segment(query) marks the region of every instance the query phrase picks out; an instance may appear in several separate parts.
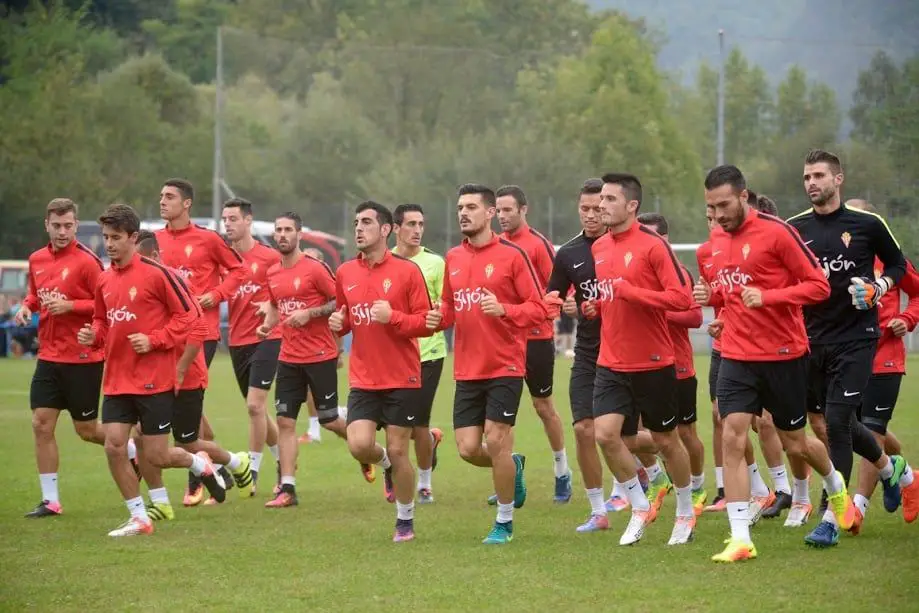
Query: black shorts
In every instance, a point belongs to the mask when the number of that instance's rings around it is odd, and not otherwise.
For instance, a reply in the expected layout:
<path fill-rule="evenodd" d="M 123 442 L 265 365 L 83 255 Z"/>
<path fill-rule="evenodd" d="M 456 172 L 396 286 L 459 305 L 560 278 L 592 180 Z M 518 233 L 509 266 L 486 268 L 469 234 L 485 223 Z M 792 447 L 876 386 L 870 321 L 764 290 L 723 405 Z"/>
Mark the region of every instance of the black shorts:
<path fill-rule="evenodd" d="M 711 353 L 710 369 L 709 370 L 708 380 L 710 396 L 710 399 L 713 403 L 717 397 L 717 384 L 720 367 L 722 360 L 721 353 L 713 349 Z"/>
<path fill-rule="evenodd" d="M 306 401 L 308 392 L 312 392 L 319 422 L 323 424 L 334 422 L 338 418 L 337 371 L 338 357 L 329 360 L 307 364 L 297 364 L 279 361 L 277 371 L 277 382 L 275 392 L 275 404 L 277 416 L 296 420 L 302 405 Z"/>
<path fill-rule="evenodd" d="M 105 396 L 102 405 L 102 423 L 140 424 L 142 435 L 165 435 L 169 433 L 173 421 L 175 402 L 175 394 L 173 390 L 150 395 L 136 395 L 132 394 Z"/>
<path fill-rule="evenodd" d="M 677 384 L 675 369 L 672 365 L 660 369 L 638 372 L 629 372 L 615 371 L 601 366 L 597 366 L 593 397 L 593 413 L 595 418 L 611 414 L 620 414 L 626 417 L 621 433 L 622 437 L 637 435 L 639 418 L 647 429 L 653 432 L 670 432 L 678 425 Z"/>
<path fill-rule="evenodd" d="M 860 421 L 870 430 L 882 435 L 886 435 L 888 425 L 896 405 L 903 375 L 895 373 L 874 375 L 869 380 L 868 384 L 863 393 L 863 401 L 860 411 Z"/>
<path fill-rule="evenodd" d="M 426 427 L 430 425 L 431 413 L 444 366 L 444 358 L 439 358 L 421 363 L 422 385 L 417 394 L 417 404 L 418 410 L 412 425 L 416 427 Z"/>
<path fill-rule="evenodd" d="M 215 340 L 207 340 L 203 342 L 203 350 L 205 355 L 205 359 L 206 365 L 209 368 L 215 356 L 218 347 L 219 341 Z"/>
<path fill-rule="evenodd" d="M 260 342 L 241 346 L 230 347 L 231 362 L 240 391 L 244 398 L 248 395 L 249 387 L 264 390 L 270 390 L 277 371 L 279 354 L 281 347 L 281 339 L 268 339 Z"/>
<path fill-rule="evenodd" d="M 794 431 L 806 426 L 807 400 L 806 396 L 807 378 L 807 357 L 803 356 L 792 360 L 763 362 L 743 361 L 723 358 L 718 379 L 718 409 L 722 418 L 732 413 L 745 413 L 761 416 L 763 408 L 769 411 L 777 428 L 784 431 Z"/>
<path fill-rule="evenodd" d="M 596 373 L 596 361 L 576 355 L 571 368 L 569 386 L 569 398 L 572 414 L 572 423 L 575 424 L 585 419 L 593 419 L 593 400 L 594 384 Z"/>
<path fill-rule="evenodd" d="M 807 391 L 812 408 L 824 407 L 829 403 L 841 404 L 851 406 L 854 410 L 862 405 L 862 395 L 872 374 L 874 357 L 877 343 L 877 339 L 863 339 L 839 343 L 812 345 L 810 354 L 807 360 Z"/>
<path fill-rule="evenodd" d="M 516 377 L 502 377 L 493 379 L 469 381 L 456 381 L 453 414 L 454 429 L 466 427 L 484 427 L 486 420 L 511 425 L 515 425 L 523 387 L 523 380 Z"/>
<path fill-rule="evenodd" d="M 38 408 L 51 408 L 59 411 L 68 410 L 73 421 L 92 421 L 97 419 L 104 366 L 104 362 L 86 363 L 63 363 L 51 362 L 39 359 L 31 382 L 30 393 L 30 403 L 32 411 Z"/>
<path fill-rule="evenodd" d="M 697 422 L 697 396 L 698 380 L 694 375 L 693 377 L 677 380 L 677 385 L 678 424 L 687 425 Z"/>
<path fill-rule="evenodd" d="M 561 314 L 558 321 L 558 330 L 559 334 L 573 334 L 575 327 L 575 319 L 565 314 Z"/>
<path fill-rule="evenodd" d="M 554 382 L 555 347 L 552 338 L 542 340 L 528 340 L 526 354 L 526 382 L 531 398 L 547 398 L 551 396 Z"/>
<path fill-rule="evenodd" d="M 347 419 L 348 424 L 361 420 L 367 420 L 376 423 L 378 427 L 392 426 L 410 428 L 418 425 L 420 413 L 417 403 L 418 388 L 402 388 L 383 390 L 365 390 L 352 388 L 349 393 L 347 403 L 348 408 Z"/>
<path fill-rule="evenodd" d="M 173 408 L 172 427 L 173 437 L 178 444 L 190 444 L 198 440 L 200 424 L 203 412 L 205 389 L 196 389 L 194 390 L 182 390 L 175 396 Z"/>

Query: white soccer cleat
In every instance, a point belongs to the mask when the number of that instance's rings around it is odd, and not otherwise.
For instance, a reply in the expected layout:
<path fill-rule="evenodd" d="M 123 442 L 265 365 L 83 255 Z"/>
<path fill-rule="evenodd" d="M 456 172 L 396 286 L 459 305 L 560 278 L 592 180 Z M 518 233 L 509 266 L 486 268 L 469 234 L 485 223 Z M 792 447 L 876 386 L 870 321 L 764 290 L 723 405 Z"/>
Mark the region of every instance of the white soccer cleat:
<path fill-rule="evenodd" d="M 637 511 L 633 510 L 629 523 L 619 542 L 620 545 L 631 545 L 637 543 L 642 537 L 646 527 L 652 523 L 656 517 L 656 512 L 653 507 L 644 511 Z"/>
<path fill-rule="evenodd" d="M 144 521 L 138 518 L 132 517 L 116 529 L 109 532 L 107 536 L 116 537 L 132 536 L 139 535 L 152 534 L 154 530 L 152 521 Z"/>
<path fill-rule="evenodd" d="M 792 528 L 804 526 L 808 521 L 813 508 L 811 504 L 805 503 L 793 503 L 783 527 L 790 527 Z"/>
<path fill-rule="evenodd" d="M 696 517 L 693 515 L 686 517 L 677 517 L 674 526 L 668 545 L 681 545 L 686 544 L 692 540 L 696 523 Z"/>
<path fill-rule="evenodd" d="M 750 526 L 756 525 L 761 518 L 763 511 L 771 506 L 775 500 L 775 495 L 771 490 L 767 496 L 753 496 L 750 501 L 749 506 L 749 518 Z"/>

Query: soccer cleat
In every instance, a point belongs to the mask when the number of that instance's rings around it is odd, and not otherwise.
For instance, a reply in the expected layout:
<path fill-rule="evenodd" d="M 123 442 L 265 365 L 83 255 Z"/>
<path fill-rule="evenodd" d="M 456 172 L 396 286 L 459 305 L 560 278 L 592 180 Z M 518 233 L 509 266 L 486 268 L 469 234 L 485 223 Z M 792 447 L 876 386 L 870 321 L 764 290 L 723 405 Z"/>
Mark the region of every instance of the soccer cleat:
<path fill-rule="evenodd" d="M 625 531 L 621 537 L 619 543 L 621 545 L 631 545 L 637 543 L 641 538 L 647 526 L 651 524 L 656 518 L 657 514 L 657 510 L 652 506 L 648 510 L 642 511 L 637 511 L 633 509 L 630 520 Z"/>
<path fill-rule="evenodd" d="M 775 494 L 770 490 L 766 496 L 753 496 L 750 501 L 749 508 L 749 520 L 751 526 L 756 524 L 762 516 L 763 511 L 775 502 Z"/>
<path fill-rule="evenodd" d="M 208 497 L 202 504 L 202 506 L 216 506 L 222 504 L 212 497 Z"/>
<path fill-rule="evenodd" d="M 496 522 L 487 536 L 482 542 L 485 544 L 505 544 L 510 543 L 513 539 L 513 527 L 512 522 L 508 522 L 502 523 Z"/>
<path fill-rule="evenodd" d="M 905 470 L 907 464 L 904 458 L 898 455 L 890 456 L 891 462 L 893 466 L 893 473 L 890 479 L 879 479 L 883 488 L 883 499 L 885 510 L 890 513 L 894 512 L 900 507 L 902 497 L 899 482 Z"/>
<path fill-rule="evenodd" d="M 200 478 L 211 497 L 215 499 L 220 503 L 224 502 L 228 486 L 224 478 L 212 462 L 207 453 L 203 451 L 198 451 L 197 455 L 205 461 L 205 469 L 200 476 Z"/>
<path fill-rule="evenodd" d="M 839 531 L 837 527 L 831 523 L 826 521 L 821 521 L 813 531 L 805 537 L 805 544 L 819 548 L 824 548 L 834 546 L 838 543 L 839 537 Z"/>
<path fill-rule="evenodd" d="M 789 493 L 780 491 L 775 493 L 775 500 L 770 506 L 762 511 L 762 517 L 769 519 L 779 517 L 783 510 L 791 508 L 792 504 L 792 497 Z"/>
<path fill-rule="evenodd" d="M 857 510 L 844 485 L 841 491 L 833 495 L 828 496 L 828 504 L 834 515 L 837 521 L 838 526 L 843 530 L 849 530 L 854 523 Z M 837 472 L 841 482 L 843 477 Z"/>
<path fill-rule="evenodd" d="M 811 504 L 807 503 L 793 503 L 785 521 L 784 527 L 803 527 L 808 521 L 813 508 Z"/>
<path fill-rule="evenodd" d="M 107 536 L 116 537 L 143 535 L 151 534 L 154 532 L 153 521 L 145 521 L 139 518 L 131 517 L 117 528 L 109 532 Z"/>
<path fill-rule="evenodd" d="M 572 496 L 572 474 L 570 471 L 565 476 L 555 478 L 555 485 L 554 502 L 560 504 L 569 502 Z"/>
<path fill-rule="evenodd" d="M 605 515 L 592 514 L 587 521 L 577 527 L 575 532 L 582 533 L 587 533 L 601 531 L 609 530 L 609 524 L 608 517 Z"/>
<path fill-rule="evenodd" d="M 689 543 L 693 538 L 696 521 L 696 515 L 689 516 L 677 516 L 674 526 L 668 545 L 680 545 Z"/>
<path fill-rule="evenodd" d="M 433 471 L 437 467 L 438 459 L 437 449 L 439 445 L 443 439 L 443 433 L 441 429 L 437 428 L 430 428 L 430 433 L 433 441 L 431 470 Z"/>
<path fill-rule="evenodd" d="M 433 494 L 431 489 L 427 488 L 422 488 L 418 490 L 417 494 L 418 504 L 430 504 L 434 502 Z"/>
<path fill-rule="evenodd" d="M 247 452 L 240 452 L 235 454 L 240 461 L 240 465 L 234 470 L 230 471 L 235 484 L 239 491 L 239 496 L 242 498 L 253 496 L 254 482 L 251 469 L 251 463 Z"/>
<path fill-rule="evenodd" d="M 902 496 L 902 507 L 904 520 L 908 523 L 914 522 L 919 514 L 919 472 L 913 470 L 913 482 L 909 485 L 901 488 Z"/>
<path fill-rule="evenodd" d="M 619 512 L 629 508 L 630 504 L 627 498 L 616 496 L 612 496 L 606 501 L 605 505 L 607 512 Z"/>
<path fill-rule="evenodd" d="M 297 439 L 299 444 L 309 444 L 313 442 L 322 442 L 312 438 L 309 433 L 305 433 L 301 435 Z"/>
<path fill-rule="evenodd" d="M 724 496 L 723 488 L 719 488 L 718 493 L 713 501 L 712 505 L 708 505 L 704 508 L 704 512 L 726 512 L 726 499 Z"/>
<path fill-rule="evenodd" d="M 728 546 L 720 553 L 711 557 L 712 561 L 722 563 L 732 563 L 747 560 L 755 559 L 758 555 L 755 547 L 752 543 L 748 543 L 731 539 L 724 541 Z"/>
<path fill-rule="evenodd" d="M 364 479 L 368 483 L 374 483 L 376 476 L 376 472 L 375 465 L 371 464 L 361 463 L 360 465 L 362 474 Z"/>
<path fill-rule="evenodd" d="M 393 537 L 393 542 L 405 542 L 413 540 L 415 536 L 413 528 L 413 520 L 398 520 L 397 518 L 395 530 Z"/>
<path fill-rule="evenodd" d="M 395 496 L 393 483 L 392 478 L 392 467 L 384 469 L 384 479 L 383 483 L 384 487 L 384 495 L 387 502 L 391 503 L 395 503 Z"/>
<path fill-rule="evenodd" d="M 864 516 L 860 510 L 856 507 L 855 515 L 855 519 L 851 527 L 847 531 L 853 536 L 858 536 L 864 519 Z"/>
<path fill-rule="evenodd" d="M 62 513 L 62 508 L 59 502 L 52 502 L 45 500 L 43 500 L 31 511 L 24 516 L 27 518 L 40 518 L 61 515 Z"/>
<path fill-rule="evenodd" d="M 524 473 L 526 457 L 520 453 L 515 453 L 511 456 L 514 461 L 516 469 L 515 473 L 514 508 L 521 508 L 525 503 L 527 495 Z"/>
<path fill-rule="evenodd" d="M 159 521 L 173 520 L 175 516 L 173 508 L 171 504 L 163 503 L 151 503 L 145 506 L 149 519 L 154 522 Z"/>
<path fill-rule="evenodd" d="M 251 471 L 252 477 L 252 481 L 249 493 L 250 498 L 256 496 L 257 489 L 258 475 L 258 471 L 253 470 Z"/>
<path fill-rule="evenodd" d="M 646 494 L 648 500 L 656 515 L 660 508 L 666 496 L 672 488 L 672 483 L 669 477 L 662 471 L 654 480 L 649 483 Z"/>
<path fill-rule="evenodd" d="M 295 489 L 292 485 L 284 484 L 281 489 L 273 499 L 265 504 L 265 508 L 278 508 L 294 506 L 298 505 L 298 501 Z"/>
<path fill-rule="evenodd" d="M 701 488 L 696 490 L 691 490 L 694 515 L 697 517 L 701 515 L 705 508 L 705 503 L 707 500 L 707 492 Z"/>
<path fill-rule="evenodd" d="M 644 492 L 647 492 L 650 484 L 648 474 L 646 469 L 642 466 L 638 467 L 636 472 L 641 486 Z"/>
<path fill-rule="evenodd" d="M 490 506 L 496 506 L 497 504 L 497 494 L 491 494 L 487 499 L 487 504 Z"/>
<path fill-rule="evenodd" d="M 204 499 L 205 490 L 203 485 L 200 481 L 196 483 L 194 490 L 190 489 L 192 485 L 189 485 L 189 489 L 186 489 L 183 499 L 183 505 L 187 507 L 198 506 Z"/>
<path fill-rule="evenodd" d="M 221 478 L 223 479 L 226 492 L 233 488 L 235 484 L 232 476 L 229 471 L 226 467 L 221 465 L 222 466 L 217 467 L 217 471 Z"/>

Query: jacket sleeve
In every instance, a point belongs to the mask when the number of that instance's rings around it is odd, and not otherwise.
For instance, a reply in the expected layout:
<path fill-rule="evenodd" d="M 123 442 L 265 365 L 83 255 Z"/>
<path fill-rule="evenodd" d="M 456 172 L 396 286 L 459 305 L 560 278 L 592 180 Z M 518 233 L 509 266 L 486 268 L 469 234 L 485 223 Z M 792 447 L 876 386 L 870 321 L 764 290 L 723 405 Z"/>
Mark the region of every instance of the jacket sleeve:
<path fill-rule="evenodd" d="M 796 275 L 798 282 L 787 287 L 775 289 L 766 289 L 762 291 L 762 301 L 765 306 L 782 305 L 807 305 L 819 303 L 830 296 L 830 287 L 827 279 L 815 256 L 802 241 L 797 231 L 790 225 L 784 224 L 774 229 L 776 252 L 782 264 Z"/>
<path fill-rule="evenodd" d="M 101 282 L 95 290 L 94 306 L 92 324 L 92 329 L 95 335 L 95 341 L 92 348 L 98 348 L 104 346 L 108 331 L 108 325 L 107 310 L 103 295 Z"/>
<path fill-rule="evenodd" d="M 441 307 L 442 319 L 435 331 L 443 331 L 453 326 L 455 319 L 455 313 L 454 294 L 452 289 L 451 278 L 448 267 L 445 259 L 445 268 L 443 276 L 443 283 L 441 293 Z"/>
<path fill-rule="evenodd" d="M 566 297 L 572 286 L 572 282 L 568 276 L 567 271 L 564 265 L 563 258 L 556 254 L 556 255 L 546 288 L 547 293 L 554 291 L 558 291 L 560 297 Z"/>
<path fill-rule="evenodd" d="M 873 247 L 875 253 L 884 265 L 883 276 L 890 278 L 894 284 L 899 284 L 906 273 L 906 260 L 899 245 L 893 235 L 889 227 L 882 217 L 876 216 L 875 230 L 872 237 Z"/>
<path fill-rule="evenodd" d="M 154 350 L 166 351 L 171 350 L 185 342 L 194 326 L 198 313 L 188 296 L 173 276 L 165 270 L 151 272 L 149 282 L 153 283 L 155 293 L 161 300 L 164 308 L 169 316 L 169 320 L 164 327 L 153 332 L 149 337 Z"/>
<path fill-rule="evenodd" d="M 427 313 L 432 306 L 423 274 L 418 266 L 411 262 L 407 262 L 405 278 L 408 307 L 408 312 L 393 310 L 391 315 L 390 324 L 400 336 L 412 338 L 431 336 L 435 331 L 427 329 L 426 322 Z"/>
<path fill-rule="evenodd" d="M 898 316 L 905 321 L 910 331 L 914 330 L 919 322 L 919 274 L 911 262 L 907 261 L 906 273 L 899 283 L 900 289 L 906 293 L 909 298 L 906 308 Z"/>
<path fill-rule="evenodd" d="M 509 263 L 512 281 L 516 297 L 521 301 L 517 303 L 501 303 L 505 311 L 504 318 L 520 329 L 536 326 L 550 318 L 549 311 L 544 303 L 536 273 L 529 259 L 522 253 L 515 250 L 511 255 Z"/>
<path fill-rule="evenodd" d="M 620 282 L 614 286 L 614 299 L 620 299 L 652 308 L 671 311 L 683 311 L 692 307 L 691 288 L 692 279 L 686 276 L 673 253 L 667 245 L 662 242 L 655 240 L 648 253 L 653 275 L 664 290 L 656 290 L 638 287 L 627 282 Z"/>
<path fill-rule="evenodd" d="M 336 299 L 336 309 L 340 311 L 344 306 L 342 329 L 337 333 L 339 337 L 345 336 L 351 331 L 350 308 L 346 299 L 342 281 L 342 277 L 340 274 L 335 277 Z"/>
<path fill-rule="evenodd" d="M 671 324 L 689 329 L 693 329 L 701 327 L 703 320 L 703 315 L 701 306 L 692 301 L 689 309 L 682 311 L 668 311 L 666 314 L 666 319 Z M 688 270 L 682 266 L 683 273 L 690 281 L 687 285 L 691 283 L 691 276 Z M 691 297 L 691 286 L 688 289 Z"/>
<path fill-rule="evenodd" d="M 33 313 L 38 311 L 40 307 L 40 303 L 38 299 L 35 280 L 34 277 L 33 264 L 30 257 L 28 270 L 27 285 L 28 285 L 27 294 L 22 303 Z"/>
<path fill-rule="evenodd" d="M 86 262 L 82 267 L 82 278 L 86 291 L 89 295 L 94 296 L 96 287 L 98 284 L 98 279 L 102 272 L 102 269 L 99 262 L 94 261 Z M 73 301 L 73 313 L 83 315 L 92 315 L 94 312 L 94 299 L 81 299 Z"/>
<path fill-rule="evenodd" d="M 242 263 L 242 258 L 235 250 L 224 242 L 216 233 L 212 241 L 211 252 L 221 268 L 225 270 L 225 275 L 221 283 L 213 290 L 216 304 L 225 301 L 234 294 L 240 285 L 245 282 L 249 271 Z"/>

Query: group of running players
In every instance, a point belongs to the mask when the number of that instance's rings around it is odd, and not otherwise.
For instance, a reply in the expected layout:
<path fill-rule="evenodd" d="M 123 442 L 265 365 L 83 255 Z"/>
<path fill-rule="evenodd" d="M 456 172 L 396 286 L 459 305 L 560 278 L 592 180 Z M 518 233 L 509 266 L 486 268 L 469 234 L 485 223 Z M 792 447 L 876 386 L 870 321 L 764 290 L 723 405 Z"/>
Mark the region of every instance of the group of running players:
<path fill-rule="evenodd" d="M 713 560 L 727 563 L 756 557 L 749 526 L 787 510 L 786 527 L 803 527 L 812 512 L 807 483 L 813 468 L 825 487 L 820 522 L 804 540 L 815 547 L 836 545 L 841 529 L 858 535 L 878 480 L 884 488 L 884 507 L 911 522 L 919 515 L 919 484 L 888 427 L 905 367 L 904 335 L 919 323 L 919 278 L 884 222 L 864 201 L 841 202 L 842 166 L 834 154 L 813 150 L 804 161 L 804 186 L 813 207 L 784 223 L 770 199 L 752 194 L 736 166 L 717 166 L 704 179 L 710 238 L 696 253 L 700 275 L 696 281 L 670 249 L 668 220 L 658 213 L 640 213 L 643 186 L 635 175 L 612 173 L 584 182 L 577 202 L 582 231 L 558 250 L 526 223 L 528 200 L 520 187 L 465 184 L 458 191 L 457 215 L 464 240 L 443 258 L 423 247 L 424 213 L 421 205 L 402 204 L 393 211 L 371 200 L 358 205 L 353 224 L 358 255 L 335 271 L 300 249 L 301 218 L 291 211 L 275 218 L 274 250 L 252 238 L 253 204 L 238 198 L 223 204 L 226 238 L 190 223 L 193 187 L 183 179 L 166 180 L 159 199 L 164 230 L 142 231 L 137 213 L 127 205 L 112 205 L 99 217 L 110 268 L 76 240 L 77 205 L 67 198 L 50 201 L 44 220 L 51 243 L 29 256 L 29 293 L 16 317 L 22 326 L 38 311 L 40 349 L 30 395 L 42 500 L 26 517 L 61 515 L 55 425 L 61 410 L 69 410 L 80 438 L 102 445 L 131 517 L 109 535 L 150 534 L 154 523 L 176 517 L 160 474 L 164 467 L 190 471 L 183 505 L 221 504 L 232 486 L 244 497 L 255 496 L 266 443 L 278 466 L 270 508 L 296 506 L 297 418 L 307 402 L 319 425 L 341 437 L 369 483 L 382 468 L 385 498 L 396 505 L 395 542 L 414 539 L 414 503 L 434 502 L 431 479 L 443 433 L 429 424 L 446 352 L 443 329 L 454 328 L 454 428 L 458 454 L 473 466 L 491 469 L 497 517 L 484 542 L 499 545 L 513 540 L 513 514 L 526 501 L 525 456 L 514 452 L 514 430 L 525 381 L 553 452 L 556 504 L 571 500 L 572 482 L 561 420 L 552 400 L 555 360 L 552 324 L 562 311 L 579 320 L 569 390 L 577 458 L 591 512 L 580 533 L 608 530 L 608 512 L 633 510 L 620 544 L 638 543 L 674 488 L 677 514 L 669 545 L 688 544 L 703 511 L 727 511 L 732 536 Z M 249 452 L 231 453 L 219 445 L 203 410 L 209 367 L 220 339 L 218 306 L 228 302 L 230 356 L 249 417 Z M 689 330 L 703 326 L 702 306 L 714 307 L 716 318 L 707 325 L 714 344 L 709 378 L 717 497 L 706 507 L 703 444 L 697 433 L 697 386 Z M 351 334 L 346 418 L 337 401 L 340 338 Z M 759 472 L 748 435 L 755 429 L 774 484 L 770 490 Z M 854 449 L 862 458 L 856 496 L 848 495 Z M 601 455 L 614 476 L 611 495 L 605 498 Z M 275 384 L 275 419 L 267 411 L 268 391 Z M 147 481 L 149 502 L 140 493 L 139 480 Z M 911 299 L 901 313 L 900 289 Z M 793 488 L 786 473 L 783 450 L 794 479 Z M 409 459 L 413 440 L 418 472 Z M 491 229 L 497 215 L 503 234 Z"/>

